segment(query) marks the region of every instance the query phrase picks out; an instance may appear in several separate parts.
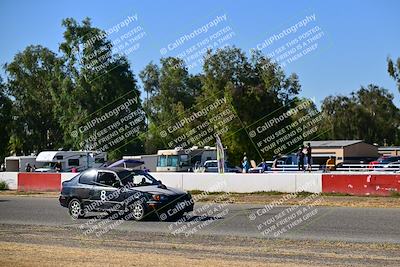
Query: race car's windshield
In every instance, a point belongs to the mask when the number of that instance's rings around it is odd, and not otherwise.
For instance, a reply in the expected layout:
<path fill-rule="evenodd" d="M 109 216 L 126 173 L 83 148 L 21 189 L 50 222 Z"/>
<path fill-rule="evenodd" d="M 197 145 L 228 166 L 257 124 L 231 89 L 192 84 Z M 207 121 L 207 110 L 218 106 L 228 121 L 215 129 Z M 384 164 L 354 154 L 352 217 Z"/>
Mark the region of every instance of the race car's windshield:
<path fill-rule="evenodd" d="M 149 174 L 145 172 L 139 171 L 131 171 L 127 170 L 118 173 L 119 178 L 120 178 L 123 185 L 140 186 L 154 185 L 158 185 L 159 183 L 156 179 Z"/>

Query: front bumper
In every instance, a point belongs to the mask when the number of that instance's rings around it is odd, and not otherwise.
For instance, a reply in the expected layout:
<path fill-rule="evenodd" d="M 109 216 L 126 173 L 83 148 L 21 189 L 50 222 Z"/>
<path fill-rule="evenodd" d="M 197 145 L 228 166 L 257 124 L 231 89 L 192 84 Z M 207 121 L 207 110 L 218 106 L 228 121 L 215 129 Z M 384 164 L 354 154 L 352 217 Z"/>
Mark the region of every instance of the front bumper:
<path fill-rule="evenodd" d="M 190 195 L 186 195 L 184 196 L 178 197 L 175 199 L 163 202 L 152 201 L 148 201 L 147 204 L 149 208 L 149 210 L 155 212 L 159 214 L 163 214 L 163 213 L 169 216 L 172 216 L 185 213 L 185 212 L 189 212 L 193 211 L 194 206 L 194 202 Z"/>

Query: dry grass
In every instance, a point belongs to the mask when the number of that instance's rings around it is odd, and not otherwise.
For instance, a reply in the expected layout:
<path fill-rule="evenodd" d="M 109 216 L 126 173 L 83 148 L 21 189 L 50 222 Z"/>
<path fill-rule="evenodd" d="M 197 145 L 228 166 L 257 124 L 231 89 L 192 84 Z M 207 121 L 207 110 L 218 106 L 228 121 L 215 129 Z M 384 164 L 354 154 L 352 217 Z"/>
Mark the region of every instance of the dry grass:
<path fill-rule="evenodd" d="M 33 191 L 35 192 L 30 192 L 11 190 L 6 190 L 4 191 L 0 191 L 0 196 L 19 196 L 38 197 L 42 197 L 51 198 L 55 198 L 59 196 L 60 192 L 39 192 Z"/>
<path fill-rule="evenodd" d="M 114 231 L 100 238 L 92 236 L 85 236 L 71 228 L 65 227 L 16 225 L 0 225 L 0 266 L 150 266 L 277 266 L 380 266 L 397 266 L 400 261 L 400 244 L 361 243 L 326 241 L 291 240 L 277 239 L 264 239 L 228 236 L 206 236 L 200 235 L 188 237 L 160 233 L 144 232 L 132 232 Z"/>
<path fill-rule="evenodd" d="M 400 208 L 400 197 L 362 196 L 329 195 L 321 194 L 319 198 L 320 202 L 315 206 L 344 207 L 367 208 Z M 208 195 L 200 200 L 202 202 L 228 201 L 233 203 L 248 204 L 268 204 L 279 200 L 283 198 L 285 194 L 279 193 L 275 193 L 271 194 L 267 193 L 252 194 L 236 193 L 232 193 L 228 195 L 225 195 L 225 199 L 221 199 L 221 195 L 217 194 Z M 281 204 L 285 205 L 298 205 L 310 194 L 299 194 L 297 197 L 288 199 Z"/>
<path fill-rule="evenodd" d="M 233 266 L 274 266 L 278 267 L 283 266 L 308 266 L 308 265 L 273 263 L 267 263 L 245 260 L 231 260 L 211 258 L 204 258 L 194 255 L 179 255 L 179 253 L 166 254 L 162 253 L 151 253 L 135 252 L 133 248 L 131 251 L 119 251 L 112 249 L 84 248 L 74 248 L 62 246 L 56 246 L 32 244 L 26 244 L 7 242 L 0 242 L 0 265 L 5 267 L 10 266 L 14 267 L 19 266 L 110 266 L 151 266 L 155 267 L 162 266 L 220 266 L 224 267 Z"/>

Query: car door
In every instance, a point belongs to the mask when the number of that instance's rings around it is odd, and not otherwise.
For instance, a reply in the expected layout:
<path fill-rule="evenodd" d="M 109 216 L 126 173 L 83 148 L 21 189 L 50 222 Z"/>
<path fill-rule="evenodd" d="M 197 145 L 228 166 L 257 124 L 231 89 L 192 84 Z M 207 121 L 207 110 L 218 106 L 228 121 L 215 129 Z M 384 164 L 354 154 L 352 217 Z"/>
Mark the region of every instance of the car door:
<path fill-rule="evenodd" d="M 74 190 L 74 191 L 73 195 L 81 200 L 85 207 L 91 204 L 93 200 L 92 197 L 93 187 L 96 181 L 97 175 L 97 171 L 95 170 L 89 170 L 82 172 L 79 176 L 79 183 Z"/>
<path fill-rule="evenodd" d="M 121 209 L 121 203 L 124 198 L 124 192 L 120 191 L 121 184 L 120 180 L 114 172 L 110 171 L 102 170 L 97 171 L 97 178 L 95 183 L 92 189 L 91 195 L 91 199 L 95 202 L 96 209 L 105 210 L 110 210 Z M 116 205 L 119 204 L 120 206 Z"/>

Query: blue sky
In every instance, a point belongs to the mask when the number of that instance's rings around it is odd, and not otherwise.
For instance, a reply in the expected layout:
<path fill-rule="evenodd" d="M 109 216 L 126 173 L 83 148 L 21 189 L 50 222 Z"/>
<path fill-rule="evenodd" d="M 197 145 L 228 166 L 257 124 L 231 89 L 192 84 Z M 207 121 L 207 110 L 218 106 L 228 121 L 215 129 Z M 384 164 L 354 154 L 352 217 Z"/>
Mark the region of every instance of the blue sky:
<path fill-rule="evenodd" d="M 315 97 L 318 102 L 326 96 L 334 94 L 348 94 L 363 85 L 374 83 L 390 90 L 395 96 L 395 102 L 399 107 L 400 95 L 393 80 L 388 75 L 386 69 L 386 57 L 400 58 L 400 21 L 399 17 L 400 1 L 343 1 L 253 1 L 249 0 L 229 1 L 177 1 L 34 1 L 2 0 L 0 4 L 0 20 L 2 41 L 0 43 L 0 64 L 10 62 L 15 54 L 31 44 L 41 44 L 56 52 L 62 40 L 63 29 L 61 23 L 62 18 L 72 17 L 79 21 L 86 17 L 90 17 L 94 26 L 104 29 L 108 29 L 122 21 L 128 16 L 137 14 L 139 20 L 127 26 L 126 31 L 139 24 L 147 35 L 140 42 L 140 48 L 127 56 L 136 75 L 150 61 L 158 62 L 161 56 L 160 49 L 166 47 L 182 36 L 190 33 L 218 17 L 226 14 L 226 20 L 207 32 L 200 34 L 173 51 L 168 51 L 167 55 L 174 56 L 208 37 L 215 32 L 228 26 L 234 34 L 226 43 L 247 51 L 268 38 L 289 28 L 308 16 L 315 15 L 315 19 L 296 33 L 289 34 L 261 52 L 268 54 L 276 48 L 285 45 L 299 35 L 317 26 L 322 35 L 316 42 L 319 47 L 284 67 L 286 73 L 296 72 L 299 76 L 302 87 L 301 96 Z M 190 71 L 194 73 L 201 71 L 200 67 L 194 67 Z"/>

